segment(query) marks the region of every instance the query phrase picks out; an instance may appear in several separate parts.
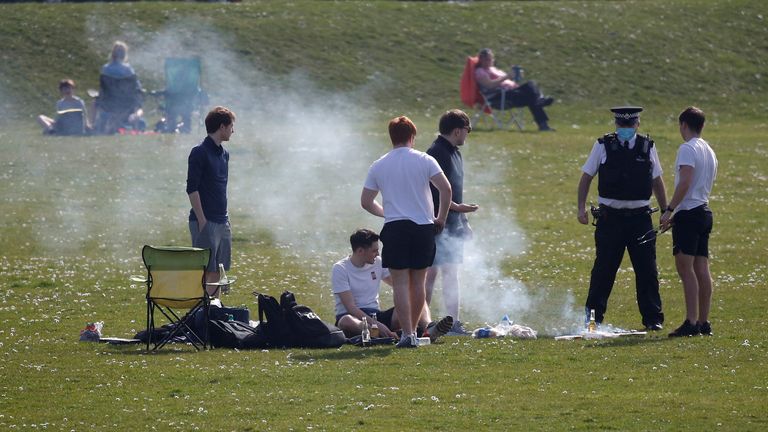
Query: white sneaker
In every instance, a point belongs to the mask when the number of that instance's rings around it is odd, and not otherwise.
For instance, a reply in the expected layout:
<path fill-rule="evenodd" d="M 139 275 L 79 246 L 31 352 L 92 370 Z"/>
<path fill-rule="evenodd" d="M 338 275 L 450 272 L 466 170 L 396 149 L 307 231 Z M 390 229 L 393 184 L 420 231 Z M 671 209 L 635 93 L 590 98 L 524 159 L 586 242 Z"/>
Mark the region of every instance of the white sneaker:
<path fill-rule="evenodd" d="M 416 339 L 414 335 L 410 335 L 405 338 L 400 340 L 396 345 L 397 348 L 417 348 L 418 346 Z"/>

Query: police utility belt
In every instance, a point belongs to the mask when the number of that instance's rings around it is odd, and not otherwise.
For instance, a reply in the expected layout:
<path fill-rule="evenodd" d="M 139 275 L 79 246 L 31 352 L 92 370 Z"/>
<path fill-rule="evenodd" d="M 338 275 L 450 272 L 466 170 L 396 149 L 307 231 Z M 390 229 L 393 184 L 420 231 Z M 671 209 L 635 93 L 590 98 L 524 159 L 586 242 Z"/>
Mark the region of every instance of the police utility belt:
<path fill-rule="evenodd" d="M 629 217 L 641 215 L 650 214 L 652 209 L 648 206 L 636 208 L 628 209 L 625 208 L 619 209 L 600 204 L 597 211 L 601 212 L 601 215 L 608 215 L 620 217 Z"/>
<path fill-rule="evenodd" d="M 652 213 L 655 211 L 649 207 L 651 206 L 645 206 L 637 208 L 627 209 L 614 208 L 601 204 L 597 207 L 591 207 L 591 212 L 594 219 L 594 223 L 596 223 L 598 219 L 620 218 L 631 217 L 642 215 L 647 215 Z"/>

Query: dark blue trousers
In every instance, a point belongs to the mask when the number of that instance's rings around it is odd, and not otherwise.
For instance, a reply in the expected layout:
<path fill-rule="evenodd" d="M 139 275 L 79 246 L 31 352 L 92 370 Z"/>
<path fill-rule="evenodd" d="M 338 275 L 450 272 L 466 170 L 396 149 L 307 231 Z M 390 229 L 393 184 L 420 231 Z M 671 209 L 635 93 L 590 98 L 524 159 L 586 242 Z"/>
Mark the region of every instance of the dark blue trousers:
<path fill-rule="evenodd" d="M 656 263 L 656 239 L 640 245 L 637 239 L 653 228 L 653 223 L 650 215 L 642 212 L 620 211 L 608 211 L 604 208 L 603 213 L 597 222 L 595 233 L 596 256 L 592 270 L 588 297 L 586 303 L 587 310 L 594 309 L 597 323 L 602 322 L 607 308 L 607 303 L 615 281 L 616 274 L 624 255 L 624 250 L 628 251 L 635 274 L 636 298 L 644 326 L 663 323 L 664 318 L 659 290 L 658 271 Z"/>

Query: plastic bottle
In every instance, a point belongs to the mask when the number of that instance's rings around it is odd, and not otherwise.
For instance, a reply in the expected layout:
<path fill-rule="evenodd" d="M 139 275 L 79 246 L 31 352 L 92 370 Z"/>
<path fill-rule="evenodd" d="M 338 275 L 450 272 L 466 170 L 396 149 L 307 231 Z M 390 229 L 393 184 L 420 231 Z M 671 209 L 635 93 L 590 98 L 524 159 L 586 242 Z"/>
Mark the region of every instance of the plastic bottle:
<path fill-rule="evenodd" d="M 500 336 L 506 336 L 511 330 L 513 325 L 511 320 L 509 319 L 508 315 L 505 314 L 499 323 L 495 328 Z"/>
<path fill-rule="evenodd" d="M 513 69 L 513 81 L 517 82 L 519 85 L 519 83 L 522 78 L 522 68 L 518 65 L 514 65 L 512 69 Z"/>
<path fill-rule="evenodd" d="M 376 312 L 371 314 L 372 321 L 370 329 L 370 337 L 375 339 L 380 337 L 380 335 L 378 325 L 377 316 Z"/>
<path fill-rule="evenodd" d="M 595 319 L 595 311 L 594 309 L 590 309 L 590 318 L 588 324 L 587 329 L 589 333 L 595 333 L 597 329 L 597 327 Z"/>
<path fill-rule="evenodd" d="M 368 318 L 364 316 L 362 320 L 362 334 L 361 332 L 362 341 L 363 345 L 369 344 L 371 340 L 371 336 L 369 327 L 367 319 Z"/>

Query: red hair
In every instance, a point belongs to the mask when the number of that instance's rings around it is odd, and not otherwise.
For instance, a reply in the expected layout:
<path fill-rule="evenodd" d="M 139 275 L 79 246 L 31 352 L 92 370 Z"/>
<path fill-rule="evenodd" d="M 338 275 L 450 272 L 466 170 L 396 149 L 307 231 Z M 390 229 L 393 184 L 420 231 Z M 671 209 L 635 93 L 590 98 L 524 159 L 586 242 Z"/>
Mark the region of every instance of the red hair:
<path fill-rule="evenodd" d="M 407 116 L 399 116 L 391 120 L 388 127 L 391 141 L 393 145 L 406 143 L 418 133 L 415 125 Z"/>

